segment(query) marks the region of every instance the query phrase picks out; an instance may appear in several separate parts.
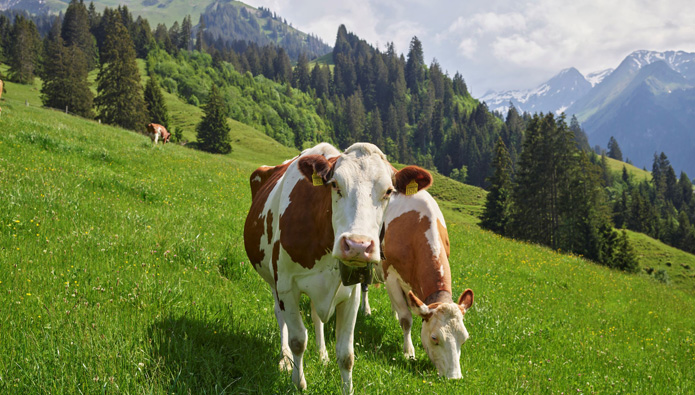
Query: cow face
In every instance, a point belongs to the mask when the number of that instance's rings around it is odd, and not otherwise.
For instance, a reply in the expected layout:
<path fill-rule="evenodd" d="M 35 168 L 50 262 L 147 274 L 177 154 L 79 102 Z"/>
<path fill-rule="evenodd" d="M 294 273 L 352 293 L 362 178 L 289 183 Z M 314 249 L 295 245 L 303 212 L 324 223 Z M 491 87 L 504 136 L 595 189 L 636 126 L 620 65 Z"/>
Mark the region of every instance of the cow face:
<path fill-rule="evenodd" d="M 404 169 L 397 173 L 386 159 L 385 155 L 374 145 L 366 143 L 357 143 L 350 147 L 336 159 L 326 160 L 323 156 L 313 155 L 300 158 L 298 165 L 303 174 L 310 180 L 320 178 L 318 183 L 331 188 L 332 204 L 332 224 L 334 232 L 334 241 L 332 255 L 349 266 L 363 267 L 368 263 L 379 263 L 381 254 L 380 249 L 379 234 L 383 221 L 383 216 L 391 194 L 396 190 L 393 183 L 431 177 L 425 170 L 411 166 L 399 179 L 399 175 Z"/>
<path fill-rule="evenodd" d="M 451 379 L 458 379 L 462 377 L 460 363 L 461 345 L 470 337 L 463 321 L 463 316 L 473 303 L 473 291 L 468 289 L 460 296 L 458 304 L 452 303 L 444 303 L 428 306 L 421 302 L 411 291 L 408 295 L 412 305 L 417 306 L 417 312 L 423 319 L 421 334 L 422 345 L 437 369 L 439 375 Z"/>

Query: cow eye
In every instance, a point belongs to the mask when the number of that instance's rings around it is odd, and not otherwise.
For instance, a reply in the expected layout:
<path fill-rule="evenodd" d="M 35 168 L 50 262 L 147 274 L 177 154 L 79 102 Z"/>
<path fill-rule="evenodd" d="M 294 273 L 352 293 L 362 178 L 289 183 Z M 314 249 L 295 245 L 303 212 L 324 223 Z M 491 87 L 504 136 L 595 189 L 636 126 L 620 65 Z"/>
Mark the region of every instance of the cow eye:
<path fill-rule="evenodd" d="M 392 188 L 390 188 L 385 192 L 384 199 L 389 199 L 392 194 L 394 191 L 394 189 Z"/>
<path fill-rule="evenodd" d="M 439 344 L 438 339 L 436 335 L 431 335 L 431 338 L 434 344 L 437 345 Z"/>
<path fill-rule="evenodd" d="M 342 194 L 340 189 L 336 181 L 331 181 L 331 185 L 332 187 L 337 193 L 339 197 L 342 197 Z"/>

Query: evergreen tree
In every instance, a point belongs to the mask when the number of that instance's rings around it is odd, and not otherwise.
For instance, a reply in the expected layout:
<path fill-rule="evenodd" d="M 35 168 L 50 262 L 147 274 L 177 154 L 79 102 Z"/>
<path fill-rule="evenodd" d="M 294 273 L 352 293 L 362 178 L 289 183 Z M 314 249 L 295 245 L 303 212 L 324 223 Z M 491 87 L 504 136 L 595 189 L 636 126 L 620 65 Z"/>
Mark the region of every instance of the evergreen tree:
<path fill-rule="evenodd" d="M 585 133 L 575 115 L 573 115 L 570 122 L 570 130 L 573 132 L 576 145 L 581 150 L 587 152 L 591 150 L 586 133 Z"/>
<path fill-rule="evenodd" d="M 309 72 L 308 60 L 305 54 L 303 52 L 299 58 L 298 62 L 294 69 L 293 81 L 293 85 L 304 92 L 308 92 L 309 90 L 311 79 Z"/>
<path fill-rule="evenodd" d="M 405 70 L 405 76 L 407 87 L 412 92 L 417 93 L 425 78 L 425 65 L 422 44 L 416 35 L 411 39 Z"/>
<path fill-rule="evenodd" d="M 41 90 L 42 101 L 45 106 L 67 111 L 88 118 L 93 118 L 92 104 L 93 100 L 93 94 L 89 88 L 87 60 L 82 51 L 76 44 L 66 47 L 60 33 L 57 17 L 53 29 L 47 36 L 45 42 L 45 54 L 43 68 L 43 84 Z"/>
<path fill-rule="evenodd" d="M 136 61 L 134 46 L 129 34 L 119 18 L 112 18 L 110 23 L 106 26 L 106 37 L 101 55 L 102 62 L 97 79 L 97 88 L 98 94 L 95 100 L 95 104 L 99 111 L 98 118 L 105 123 L 117 125 L 127 129 L 139 131 L 144 131 L 147 121 L 146 107 L 140 82 L 140 76 Z"/>
<path fill-rule="evenodd" d="M 558 234 L 561 217 L 562 192 L 568 189 L 570 162 L 575 155 L 573 137 L 566 127 L 561 127 L 550 112 L 544 116 L 535 115 L 528 126 L 515 180 L 511 226 L 513 235 L 550 246 L 554 248 L 559 248 Z"/>
<path fill-rule="evenodd" d="M 8 56 L 9 74 L 10 80 L 18 83 L 27 84 L 33 83 L 41 58 L 41 53 L 42 49 L 40 37 L 36 26 L 34 22 L 18 14 L 15 18 L 15 22 L 10 34 Z"/>
<path fill-rule="evenodd" d="M 607 153 L 608 157 L 621 161 L 623 161 L 623 156 L 618 143 L 616 139 L 612 136 L 611 136 L 607 145 L 608 151 Z"/>
<path fill-rule="evenodd" d="M 488 180 L 490 187 L 486 200 L 484 211 L 481 220 L 481 226 L 494 232 L 505 235 L 507 222 L 509 218 L 509 206 L 511 202 L 510 198 L 512 185 L 511 184 L 511 178 L 512 166 L 510 157 L 502 138 L 499 137 L 495 147 L 495 153 L 492 165 L 494 172 L 493 176 Z"/>
<path fill-rule="evenodd" d="M 190 15 L 187 15 L 183 20 L 181 28 L 180 40 L 178 44 L 180 49 L 191 51 L 192 47 L 191 40 L 193 28 Z"/>
<path fill-rule="evenodd" d="M 154 74 L 151 74 L 144 91 L 144 97 L 148 112 L 150 121 L 162 125 L 168 129 L 169 127 L 169 116 L 163 94 Z"/>
<path fill-rule="evenodd" d="M 88 10 L 82 1 L 74 0 L 71 1 L 66 11 L 62 26 L 61 34 L 66 46 L 76 46 L 83 52 L 89 70 L 94 69 L 97 65 L 97 52 L 96 41 L 90 30 L 90 19 Z"/>
<path fill-rule="evenodd" d="M 227 120 L 228 114 L 228 110 L 223 98 L 215 85 L 212 85 L 208 98 L 208 101 L 204 108 L 204 117 L 196 127 L 198 145 L 200 149 L 208 152 L 226 154 L 232 151 L 229 134 L 230 130 Z"/>
<path fill-rule="evenodd" d="M 616 268 L 624 271 L 633 273 L 639 271 L 639 265 L 636 256 L 627 236 L 627 232 L 623 229 L 619 240 L 617 244 L 617 249 L 613 263 Z"/>

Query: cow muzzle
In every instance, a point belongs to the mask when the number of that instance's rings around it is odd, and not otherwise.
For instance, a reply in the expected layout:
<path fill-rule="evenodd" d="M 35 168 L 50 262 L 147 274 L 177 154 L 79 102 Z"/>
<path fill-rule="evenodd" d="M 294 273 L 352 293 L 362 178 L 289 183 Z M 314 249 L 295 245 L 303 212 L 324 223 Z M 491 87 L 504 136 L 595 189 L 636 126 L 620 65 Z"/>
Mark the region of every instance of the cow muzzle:
<path fill-rule="evenodd" d="M 370 238 L 359 236 L 342 236 L 340 240 L 339 252 L 336 257 L 349 266 L 362 267 L 366 266 L 370 262 L 378 262 L 379 260 L 378 252 L 374 240 Z"/>

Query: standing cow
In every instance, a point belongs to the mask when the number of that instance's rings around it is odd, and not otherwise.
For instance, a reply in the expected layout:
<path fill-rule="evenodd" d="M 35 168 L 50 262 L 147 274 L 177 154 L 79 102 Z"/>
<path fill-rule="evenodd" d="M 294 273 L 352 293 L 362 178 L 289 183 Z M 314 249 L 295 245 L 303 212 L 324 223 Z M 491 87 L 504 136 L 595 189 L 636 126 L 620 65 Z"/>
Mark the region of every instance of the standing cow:
<path fill-rule="evenodd" d="M 462 317 L 473 303 L 473 291 L 467 288 L 459 297 L 457 303 L 453 303 L 449 261 L 450 247 L 445 221 L 437 203 L 427 191 L 422 190 L 412 195 L 394 194 L 385 213 L 383 247 L 384 259 L 380 267 L 392 305 L 404 334 L 403 352 L 407 358 L 414 358 L 414 348 L 411 340 L 412 312 L 423 319 L 421 334 L 422 345 L 441 376 L 453 379 L 461 378 L 460 358 L 461 346 L 469 336 Z"/>
<path fill-rule="evenodd" d="M 147 124 L 147 130 L 148 134 L 155 145 L 161 137 L 163 145 L 169 142 L 170 134 L 165 127 L 159 124 L 153 123 Z"/>
<path fill-rule="evenodd" d="M 270 286 L 275 300 L 275 313 L 280 329 L 282 355 L 279 368 L 291 370 L 293 382 L 300 389 L 307 388 L 303 370 L 303 355 L 306 348 L 307 334 L 299 307 L 300 293 L 308 295 L 312 302 L 312 317 L 324 323 L 336 313 L 336 353 L 341 375 L 343 393 L 353 393 L 352 370 L 354 362 L 353 338 L 360 293 L 357 285 L 343 286 L 339 268 L 339 260 L 348 266 L 357 267 L 381 261 L 379 235 L 385 210 L 392 192 L 400 186 L 424 177 L 427 172 L 418 168 L 409 168 L 396 172 L 376 145 L 362 143 L 354 144 L 342 154 L 329 144 L 322 143 L 280 166 L 258 168 L 251 176 L 252 204 L 244 227 L 244 241 L 247 254 L 255 269 Z M 323 337 L 323 325 L 318 325 L 316 338 L 323 361 L 327 359 Z"/>

